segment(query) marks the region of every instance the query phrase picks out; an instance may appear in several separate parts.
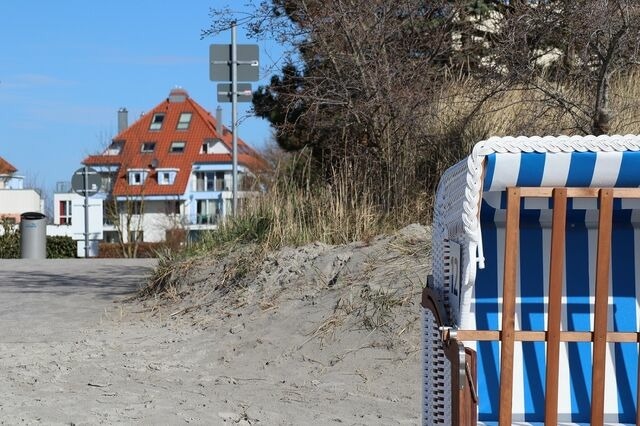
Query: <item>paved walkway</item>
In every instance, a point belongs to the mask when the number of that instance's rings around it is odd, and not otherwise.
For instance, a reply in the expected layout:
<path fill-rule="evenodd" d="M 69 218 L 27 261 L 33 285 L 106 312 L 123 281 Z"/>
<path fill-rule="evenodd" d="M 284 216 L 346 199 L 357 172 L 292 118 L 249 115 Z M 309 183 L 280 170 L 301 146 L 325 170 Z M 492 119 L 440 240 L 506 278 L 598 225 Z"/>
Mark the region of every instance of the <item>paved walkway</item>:
<path fill-rule="evenodd" d="M 30 260 L 21 259 L 17 260 L 0 260 L 0 343 L 70 341 L 77 337 L 79 329 L 98 323 L 105 311 L 114 308 L 113 302 L 132 294 L 142 285 L 156 263 L 155 259 L 94 259 Z"/>

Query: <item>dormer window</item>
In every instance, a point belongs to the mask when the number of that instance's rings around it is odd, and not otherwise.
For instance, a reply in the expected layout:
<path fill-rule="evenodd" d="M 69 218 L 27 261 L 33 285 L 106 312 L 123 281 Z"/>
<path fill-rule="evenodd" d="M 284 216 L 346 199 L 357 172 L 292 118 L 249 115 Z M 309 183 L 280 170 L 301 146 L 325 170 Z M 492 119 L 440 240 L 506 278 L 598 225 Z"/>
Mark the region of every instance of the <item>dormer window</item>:
<path fill-rule="evenodd" d="M 122 150 L 124 143 L 125 142 L 119 141 L 116 141 L 112 142 L 104 153 L 104 155 L 116 156 L 120 154 Z"/>
<path fill-rule="evenodd" d="M 158 184 L 163 185 L 170 185 L 174 184 L 178 169 L 172 168 L 167 168 L 165 169 L 157 169 L 157 176 Z"/>
<path fill-rule="evenodd" d="M 135 186 L 142 185 L 146 179 L 146 178 L 148 174 L 148 170 L 146 169 L 129 169 L 128 172 L 128 179 L 129 185 L 133 185 Z"/>
<path fill-rule="evenodd" d="M 187 130 L 189 127 L 192 116 L 192 113 L 191 113 L 185 112 L 187 113 L 181 113 L 179 119 L 177 126 L 177 130 Z"/>
<path fill-rule="evenodd" d="M 172 153 L 183 153 L 185 148 L 185 142 L 172 142 L 169 152 Z"/>
<path fill-rule="evenodd" d="M 155 113 L 152 118 L 152 120 L 149 129 L 152 130 L 161 130 L 163 121 L 164 121 L 165 115 L 164 113 Z"/>
<path fill-rule="evenodd" d="M 156 144 L 155 142 L 144 142 L 141 147 L 141 152 L 144 153 L 150 153 L 154 152 Z"/>

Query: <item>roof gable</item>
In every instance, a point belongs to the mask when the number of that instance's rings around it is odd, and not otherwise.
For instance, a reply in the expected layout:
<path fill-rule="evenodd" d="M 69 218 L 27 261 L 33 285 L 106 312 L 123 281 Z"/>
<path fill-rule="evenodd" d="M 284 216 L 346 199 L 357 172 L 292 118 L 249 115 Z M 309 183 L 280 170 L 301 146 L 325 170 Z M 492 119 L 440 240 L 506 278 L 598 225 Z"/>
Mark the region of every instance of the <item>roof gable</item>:
<path fill-rule="evenodd" d="M 0 158 L 0 175 L 6 175 L 15 173 L 17 170 L 15 167 L 1 157 Z"/>
<path fill-rule="evenodd" d="M 215 154 L 229 154 L 231 150 L 229 150 L 224 142 L 217 140 L 216 142 L 211 145 L 208 151 L 208 153 Z"/>

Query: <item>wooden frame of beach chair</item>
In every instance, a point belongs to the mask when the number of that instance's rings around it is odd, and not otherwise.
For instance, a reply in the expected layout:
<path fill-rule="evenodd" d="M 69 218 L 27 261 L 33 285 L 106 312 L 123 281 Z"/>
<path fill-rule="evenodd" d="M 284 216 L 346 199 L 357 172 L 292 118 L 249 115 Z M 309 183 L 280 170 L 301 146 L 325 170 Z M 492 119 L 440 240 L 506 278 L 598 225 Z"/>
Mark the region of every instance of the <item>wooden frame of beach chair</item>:
<path fill-rule="evenodd" d="M 518 342 L 543 342 L 545 352 L 543 406 L 544 424 L 576 424 L 558 417 L 558 400 L 566 396 L 559 394 L 558 378 L 560 373 L 561 346 L 579 342 L 590 345 L 592 355 L 588 424 L 597 425 L 610 424 L 640 424 L 636 408 L 634 423 L 629 422 L 628 408 L 623 423 L 605 417 L 605 385 L 608 375 L 617 374 L 607 370 L 607 345 L 631 344 L 635 349 L 635 377 L 629 380 L 635 384 L 635 407 L 640 406 L 640 389 L 638 347 L 640 336 L 637 326 L 625 331 L 610 330 L 610 311 L 612 240 L 614 200 L 640 200 L 640 168 L 630 187 L 508 186 L 502 189 L 505 213 L 501 317 L 500 327 L 464 328 L 463 295 L 455 292 L 450 274 L 454 266 L 449 262 L 455 256 L 448 246 L 449 240 L 438 234 L 438 217 L 434 222 L 434 274 L 440 285 L 431 279 L 422 294 L 424 334 L 424 385 L 423 424 L 475 425 L 478 421 L 478 400 L 488 396 L 478 395 L 476 354 L 470 342 L 499 342 L 499 387 L 493 390 L 498 395 L 499 407 L 496 420 L 485 423 L 504 425 L 516 424 L 512 416 L 514 365 L 514 349 Z M 573 332 L 561 328 L 562 318 L 568 315 L 563 308 L 563 287 L 566 265 L 565 256 L 567 232 L 567 203 L 575 199 L 597 199 L 597 236 L 595 265 L 587 266 L 595 270 L 593 291 L 592 328 Z M 544 199 L 552 216 L 550 230 L 548 276 L 545 295 L 545 327 L 541 330 L 523 330 L 517 328 L 516 309 L 517 275 L 519 271 L 519 242 L 521 209 L 525 200 Z M 628 143 L 614 152 L 632 152 L 635 160 L 640 141 L 637 136 L 620 137 L 572 138 L 563 152 L 584 149 L 583 143 L 595 143 L 588 152 L 612 152 L 605 149 L 622 141 Z M 475 246 L 463 240 L 461 257 L 466 256 L 460 286 L 474 282 L 476 261 L 482 258 L 482 242 L 477 238 Z M 454 167 L 450 174 L 460 180 L 475 172 L 486 183 L 486 170 L 473 170 L 473 160 L 486 165 L 485 158 L 476 158 Z M 522 142 L 535 145 L 535 152 L 544 152 L 558 142 L 557 138 L 517 138 Z M 469 216 L 478 218 L 482 195 L 481 187 L 476 194 L 465 193 L 464 197 L 477 205 L 477 210 L 471 209 Z M 447 223 L 449 236 L 455 232 L 475 236 L 473 226 L 460 232 L 461 226 L 454 221 Z M 505 146 L 504 140 L 493 140 L 489 150 L 481 142 L 479 150 L 491 151 Z M 452 204 L 463 202 L 455 201 L 439 208 L 451 217 Z M 606 392 L 623 392 L 623 389 L 608 388 Z M 479 252 L 478 258 L 470 256 L 475 249 Z M 538 424 L 542 422 L 523 422 L 518 424 Z M 580 423 L 585 424 L 583 412 Z M 516 146 L 511 152 L 520 152 Z M 589 183 L 598 183 L 595 177 Z M 600 158 L 612 157 L 607 153 Z M 440 247 L 435 243 L 440 237 Z M 509 138 L 508 144 L 517 139 Z"/>

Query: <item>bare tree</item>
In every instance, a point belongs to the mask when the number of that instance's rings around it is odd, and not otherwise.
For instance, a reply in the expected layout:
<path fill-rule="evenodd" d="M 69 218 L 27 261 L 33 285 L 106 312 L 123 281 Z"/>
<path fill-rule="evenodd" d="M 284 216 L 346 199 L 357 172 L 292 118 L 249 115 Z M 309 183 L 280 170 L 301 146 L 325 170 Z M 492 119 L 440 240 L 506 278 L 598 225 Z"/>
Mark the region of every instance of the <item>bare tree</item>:
<path fill-rule="evenodd" d="M 275 0 L 260 3 L 250 21 L 250 28 L 258 37 L 267 35 L 278 40 L 288 40 L 295 48 L 280 76 L 274 76 L 269 86 L 260 89 L 255 95 L 254 107 L 257 114 L 269 119 L 274 127 L 279 145 L 288 150 L 309 149 L 324 180 L 330 183 L 338 176 L 353 183 L 355 194 L 366 188 L 371 189 L 383 209 L 389 212 L 417 193 L 430 191 L 423 179 L 430 174 L 431 161 L 440 143 L 429 131 L 428 123 L 438 118 L 433 115 L 433 101 L 442 94 L 442 86 L 456 74 L 461 48 L 454 43 L 454 33 L 461 28 L 461 15 L 466 9 L 466 1 L 439 0 L 427 2 L 415 0 Z M 229 23 L 227 16 L 216 10 L 212 27 L 207 33 L 223 30 Z"/>
<path fill-rule="evenodd" d="M 512 117 L 508 133 L 607 133 L 618 111 L 637 109 L 637 100 L 624 98 L 616 83 L 635 67 L 640 44 L 640 6 L 629 0 L 542 0 L 474 0 L 267 0 L 254 2 L 254 13 L 247 15 L 232 14 L 229 10 L 212 10 L 212 26 L 203 32 L 204 36 L 226 30 L 233 20 L 245 25 L 254 37 L 267 37 L 287 43 L 291 48 L 288 59 L 268 85 L 254 93 L 254 111 L 271 122 L 279 145 L 286 150 L 309 152 L 318 175 L 317 184 L 333 185 L 337 179 L 351 182 L 351 198 L 368 190 L 384 213 L 396 213 L 412 202 L 432 193 L 442 169 L 469 152 L 468 141 L 501 133 L 496 129 L 481 127 L 483 119 L 518 102 L 529 113 Z"/>
<path fill-rule="evenodd" d="M 110 193 L 104 203 L 104 213 L 108 221 L 112 223 L 118 235 L 118 241 L 123 257 L 128 258 L 136 258 L 140 244 L 143 240 L 143 232 L 145 205 L 145 184 L 137 186 L 129 186 L 129 193 L 123 197 L 117 197 Z M 126 170 L 126 167 L 121 166 L 121 169 Z"/>
<path fill-rule="evenodd" d="M 508 7 L 503 8 L 503 18 L 493 40 L 492 67 L 488 69 L 493 76 L 499 75 L 508 77 L 512 87 L 531 89 L 543 95 L 545 100 L 571 119 L 575 131 L 599 135 L 610 131 L 613 112 L 612 96 L 625 95 L 621 93 L 612 93 L 612 79 L 622 76 L 638 64 L 640 49 L 640 3 L 628 0 L 591 0 L 587 1 L 551 0 L 532 4 L 528 2 L 513 3 Z"/>

